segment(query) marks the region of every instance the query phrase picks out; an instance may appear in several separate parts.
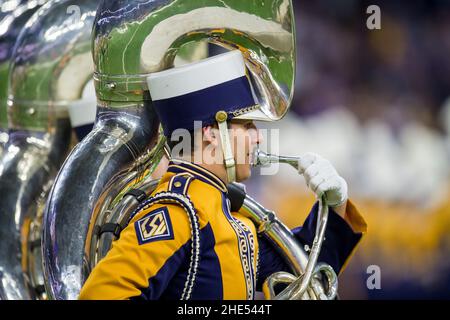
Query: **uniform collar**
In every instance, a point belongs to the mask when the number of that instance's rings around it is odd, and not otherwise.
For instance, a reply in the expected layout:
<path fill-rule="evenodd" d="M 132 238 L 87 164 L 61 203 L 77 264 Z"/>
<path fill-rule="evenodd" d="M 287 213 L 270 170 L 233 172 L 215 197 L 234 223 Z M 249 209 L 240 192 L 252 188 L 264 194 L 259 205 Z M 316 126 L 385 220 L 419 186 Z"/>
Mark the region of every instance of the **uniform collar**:
<path fill-rule="evenodd" d="M 172 159 L 169 163 L 168 167 L 167 172 L 176 173 L 176 174 L 184 172 L 187 172 L 193 175 L 195 178 L 200 180 L 213 186 L 218 189 L 223 193 L 227 193 L 227 188 L 223 181 L 216 175 L 210 171 L 194 163 L 178 159 Z"/>

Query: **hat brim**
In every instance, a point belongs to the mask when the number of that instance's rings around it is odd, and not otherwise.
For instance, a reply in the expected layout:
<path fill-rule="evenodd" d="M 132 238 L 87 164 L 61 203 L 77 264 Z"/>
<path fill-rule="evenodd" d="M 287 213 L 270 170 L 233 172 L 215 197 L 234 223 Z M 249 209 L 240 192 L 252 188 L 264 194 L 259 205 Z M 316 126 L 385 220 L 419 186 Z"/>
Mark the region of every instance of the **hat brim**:
<path fill-rule="evenodd" d="M 275 121 L 268 116 L 260 109 L 257 109 L 252 111 L 236 117 L 233 119 L 249 120 L 260 121 L 264 121 L 268 122 Z"/>

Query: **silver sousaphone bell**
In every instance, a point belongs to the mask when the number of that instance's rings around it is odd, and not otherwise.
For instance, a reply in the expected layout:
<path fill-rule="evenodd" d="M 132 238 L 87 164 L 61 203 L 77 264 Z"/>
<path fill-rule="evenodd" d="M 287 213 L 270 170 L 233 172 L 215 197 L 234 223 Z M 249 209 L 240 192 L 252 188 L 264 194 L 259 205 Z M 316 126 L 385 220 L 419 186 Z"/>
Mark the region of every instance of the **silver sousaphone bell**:
<path fill-rule="evenodd" d="M 130 189 L 143 191 L 148 197 L 158 182 L 151 177 L 163 154 L 164 140 L 158 132 L 159 124 L 153 108 L 146 81 L 148 74 L 172 67 L 174 59 L 184 46 L 202 39 L 231 51 L 237 49 L 242 52 L 264 115 L 274 121 L 281 119 L 287 112 L 293 97 L 295 72 L 295 22 L 291 0 L 265 0 L 264 4 L 247 1 L 225 0 L 177 1 L 101 0 L 96 13 L 93 31 L 94 78 L 98 103 L 96 123 L 93 130 L 72 152 L 63 165 L 52 187 L 43 218 L 43 259 L 46 291 L 50 299 L 76 299 L 84 282 L 92 269 L 109 250 L 114 235 L 94 232 L 107 223 L 124 225 L 129 215 L 140 203 L 129 193 Z M 327 211 L 321 204 L 316 242 L 309 257 L 287 227 L 278 220 L 274 214 L 246 195 L 242 209 L 261 231 L 273 242 L 295 274 L 273 274 L 266 283 L 267 298 L 325 299 L 334 297 L 337 285 L 336 277 L 328 277 L 330 284 L 326 289 L 319 279 L 320 271 L 316 263 L 326 223 Z M 288 287 L 291 293 L 277 295 L 269 293 L 275 283 L 291 283 Z M 331 273 L 331 267 L 323 268 Z M 257 159 L 263 160 L 263 153 Z"/>

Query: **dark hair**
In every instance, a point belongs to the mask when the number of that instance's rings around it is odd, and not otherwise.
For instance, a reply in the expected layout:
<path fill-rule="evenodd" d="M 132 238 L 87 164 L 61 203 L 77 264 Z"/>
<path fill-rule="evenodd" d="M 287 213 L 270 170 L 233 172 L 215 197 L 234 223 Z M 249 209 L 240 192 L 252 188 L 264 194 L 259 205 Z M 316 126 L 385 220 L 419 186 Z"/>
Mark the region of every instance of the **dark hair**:
<path fill-rule="evenodd" d="M 173 140 L 169 139 L 172 137 L 166 137 L 167 139 L 166 143 L 170 151 L 173 151 L 171 150 L 182 141 L 179 140 Z M 191 150 L 194 151 L 195 145 L 195 131 L 193 130 L 189 130 L 188 132 L 191 142 Z M 211 124 L 213 125 L 207 125 L 217 129 L 218 128 L 218 124 L 216 123 Z M 230 123 L 228 123 L 228 126 L 230 126 Z"/>
<path fill-rule="evenodd" d="M 172 149 L 182 141 L 178 140 L 171 140 L 171 137 L 165 137 L 168 139 L 166 140 L 167 146 L 168 146 L 170 151 L 172 151 Z M 190 138 L 191 142 L 191 150 L 194 150 L 195 144 L 195 135 L 193 130 L 190 130 L 189 133 Z"/>

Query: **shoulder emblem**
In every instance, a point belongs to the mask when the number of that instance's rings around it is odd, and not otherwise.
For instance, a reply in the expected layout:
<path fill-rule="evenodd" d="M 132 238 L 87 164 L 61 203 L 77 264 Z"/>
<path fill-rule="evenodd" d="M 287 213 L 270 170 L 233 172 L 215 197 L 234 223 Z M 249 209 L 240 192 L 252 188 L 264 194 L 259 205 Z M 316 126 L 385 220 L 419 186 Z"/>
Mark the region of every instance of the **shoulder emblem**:
<path fill-rule="evenodd" d="M 170 218 L 167 207 L 163 207 L 152 211 L 147 214 L 142 218 L 135 222 L 135 229 L 137 236 L 139 244 L 142 245 L 150 242 L 162 240 L 170 240 L 174 239 L 174 235 L 172 226 Z"/>

